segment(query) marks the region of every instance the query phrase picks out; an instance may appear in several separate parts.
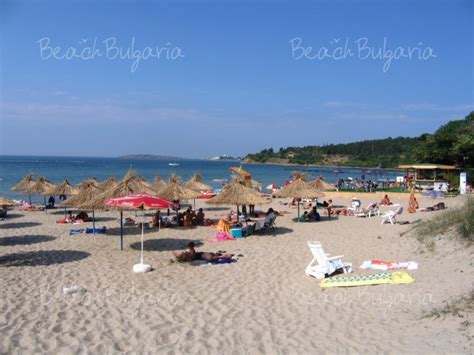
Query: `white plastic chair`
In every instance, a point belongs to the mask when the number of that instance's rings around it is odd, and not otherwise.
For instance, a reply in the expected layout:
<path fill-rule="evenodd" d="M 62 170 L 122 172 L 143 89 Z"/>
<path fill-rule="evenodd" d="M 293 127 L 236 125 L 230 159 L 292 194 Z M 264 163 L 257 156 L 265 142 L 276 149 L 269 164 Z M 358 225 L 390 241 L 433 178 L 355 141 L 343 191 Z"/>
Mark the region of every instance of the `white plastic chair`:
<path fill-rule="evenodd" d="M 399 206 L 395 211 L 391 210 L 386 212 L 385 213 L 382 217 L 382 223 L 381 221 L 382 226 L 385 222 L 390 222 L 392 225 L 396 223 L 396 219 L 397 215 L 401 215 L 403 211 L 403 207 L 401 206 Z"/>
<path fill-rule="evenodd" d="M 370 204 L 365 208 L 356 213 L 355 216 L 360 217 L 370 217 L 373 215 L 380 215 L 380 212 L 376 203 L 371 203 L 373 204 Z"/>
<path fill-rule="evenodd" d="M 320 242 L 316 241 L 307 241 L 307 244 L 310 250 L 313 255 L 313 258 L 306 268 L 305 273 L 318 279 L 323 279 L 326 275 L 330 275 L 338 270 L 342 269 L 345 274 L 352 272 L 352 264 L 347 262 L 342 262 L 343 255 L 335 256 L 331 257 L 325 253 Z"/>

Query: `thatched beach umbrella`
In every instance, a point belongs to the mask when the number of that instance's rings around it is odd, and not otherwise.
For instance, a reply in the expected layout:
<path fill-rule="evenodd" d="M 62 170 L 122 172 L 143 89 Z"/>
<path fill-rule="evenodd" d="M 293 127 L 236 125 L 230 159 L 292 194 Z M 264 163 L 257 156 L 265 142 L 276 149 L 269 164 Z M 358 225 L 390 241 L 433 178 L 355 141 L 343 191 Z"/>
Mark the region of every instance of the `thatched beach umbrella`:
<path fill-rule="evenodd" d="M 34 183 L 28 189 L 24 190 L 23 194 L 36 194 L 43 195 L 45 208 L 45 213 L 48 213 L 47 212 L 46 200 L 45 195 L 49 194 L 46 192 L 56 186 L 53 184 L 45 178 L 43 177 L 38 177 Z"/>
<path fill-rule="evenodd" d="M 156 194 L 160 197 L 170 201 L 188 200 L 196 198 L 201 195 L 200 191 L 193 190 L 185 186 L 180 183 L 180 178 L 173 173 L 170 178 L 169 182 L 163 189 L 159 190 Z"/>
<path fill-rule="evenodd" d="M 80 189 L 79 188 L 72 185 L 71 185 L 67 179 L 65 179 L 61 184 L 54 186 L 47 190 L 45 192 L 46 195 L 59 195 L 59 196 L 63 195 L 65 196 L 70 195 L 74 195 L 78 193 Z M 64 214 L 66 217 L 66 206 L 64 206 Z"/>
<path fill-rule="evenodd" d="M 155 194 L 161 190 L 167 185 L 165 181 L 162 180 L 160 176 L 155 176 L 155 178 L 152 184 L 152 187 L 155 192 Z"/>
<path fill-rule="evenodd" d="M 202 192 L 203 191 L 207 191 L 212 190 L 212 187 L 202 182 L 202 175 L 198 174 L 194 174 L 191 178 L 185 185 L 187 187 L 194 190 Z M 195 208 L 195 199 L 193 199 L 194 210 Z"/>
<path fill-rule="evenodd" d="M 77 185 L 78 188 L 81 189 L 86 187 L 90 185 L 91 184 L 96 185 L 94 186 L 99 187 L 100 184 L 95 177 L 94 177 L 84 180 Z"/>
<path fill-rule="evenodd" d="M 29 173 L 31 174 L 26 175 L 22 180 L 13 187 L 12 186 L 11 191 L 23 192 L 31 187 L 32 187 L 35 182 L 35 179 L 33 178 L 33 174 Z M 29 202 L 31 205 L 31 194 L 29 194 Z"/>
<path fill-rule="evenodd" d="M 16 205 L 17 204 L 13 201 L 5 197 L 1 196 L 0 197 L 0 207 L 4 208 Z"/>
<path fill-rule="evenodd" d="M 269 203 L 268 199 L 264 198 L 262 194 L 255 190 L 244 185 L 244 183 L 238 178 L 233 178 L 233 181 L 229 184 L 225 186 L 220 194 L 206 201 L 207 204 L 222 205 L 237 205 L 237 214 L 239 210 L 239 206 L 244 205 L 260 205 Z"/>
<path fill-rule="evenodd" d="M 201 191 L 205 191 L 210 190 L 213 188 L 211 186 L 206 184 L 202 182 L 202 175 L 198 174 L 194 174 L 188 182 L 186 182 L 185 186 L 191 189 Z"/>
<path fill-rule="evenodd" d="M 78 208 L 81 206 L 86 204 L 91 201 L 104 191 L 98 187 L 93 183 L 82 185 L 84 186 L 79 189 L 78 193 L 74 195 L 66 200 L 60 203 L 61 206 L 68 206 Z"/>
<path fill-rule="evenodd" d="M 79 188 L 74 186 L 73 185 L 69 183 L 68 179 L 66 179 L 60 184 L 52 187 L 46 190 L 45 193 L 47 195 L 74 195 L 78 193 L 79 192 Z"/>
<path fill-rule="evenodd" d="M 77 206 L 77 208 L 94 210 L 98 209 L 111 208 L 105 204 L 111 198 L 123 197 L 144 192 L 153 194 L 150 184 L 140 177 L 133 171 L 129 171 L 125 176 L 123 180 L 117 183 L 110 188 L 97 195 L 92 199 Z M 122 251 L 123 249 L 123 210 L 120 208 L 120 226 L 121 234 L 120 245 Z"/>
<path fill-rule="evenodd" d="M 109 178 L 98 184 L 98 187 L 104 191 L 109 189 L 116 185 L 118 182 L 115 176 L 114 175 L 110 177 Z"/>
<path fill-rule="evenodd" d="M 92 182 L 87 183 L 89 184 L 84 184 L 82 188 L 77 191 L 79 192 L 68 199 L 60 203 L 60 205 L 65 207 L 68 206 L 80 209 L 85 209 L 90 210 L 90 208 L 81 207 L 86 205 L 104 191 L 97 186 Z M 93 220 L 93 231 L 95 235 L 95 209 L 92 208 Z"/>
<path fill-rule="evenodd" d="M 335 188 L 335 186 L 330 184 L 325 181 L 323 177 L 319 177 L 319 178 L 314 179 L 309 185 L 315 188 L 320 191 L 334 190 Z"/>
<path fill-rule="evenodd" d="M 300 199 L 305 198 L 315 198 L 324 196 L 324 194 L 304 181 L 304 175 L 300 174 L 294 174 L 294 181 L 288 185 L 284 187 L 274 194 L 281 197 L 289 197 L 297 199 L 298 213 L 298 222 L 300 217 Z"/>

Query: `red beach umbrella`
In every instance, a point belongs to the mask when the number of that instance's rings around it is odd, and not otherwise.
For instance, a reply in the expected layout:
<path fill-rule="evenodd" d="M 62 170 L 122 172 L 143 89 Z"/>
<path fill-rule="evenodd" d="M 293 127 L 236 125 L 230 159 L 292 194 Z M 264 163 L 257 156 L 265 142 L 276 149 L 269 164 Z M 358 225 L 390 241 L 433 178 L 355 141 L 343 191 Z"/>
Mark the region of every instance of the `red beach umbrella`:
<path fill-rule="evenodd" d="M 141 193 L 128 196 L 109 199 L 106 204 L 110 206 L 115 206 L 124 208 L 141 209 L 156 209 L 169 208 L 173 205 L 170 201 L 151 195 L 145 193 Z"/>
<path fill-rule="evenodd" d="M 201 199 L 208 199 L 212 198 L 216 196 L 216 193 L 212 191 L 203 191 L 201 195 L 196 198 Z"/>

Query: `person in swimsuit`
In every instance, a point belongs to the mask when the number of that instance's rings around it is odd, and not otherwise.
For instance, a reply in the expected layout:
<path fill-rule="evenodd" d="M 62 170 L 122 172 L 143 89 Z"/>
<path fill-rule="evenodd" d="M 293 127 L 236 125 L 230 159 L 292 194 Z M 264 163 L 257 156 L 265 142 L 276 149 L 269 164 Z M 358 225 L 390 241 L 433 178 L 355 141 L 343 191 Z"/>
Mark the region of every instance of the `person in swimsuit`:
<path fill-rule="evenodd" d="M 196 252 L 195 247 L 194 241 L 187 244 L 185 251 L 180 253 L 175 251 L 172 252 L 173 256 L 179 261 L 184 262 L 196 260 L 202 260 L 210 262 L 216 261 L 220 259 L 227 259 L 232 258 L 233 254 L 225 253 L 201 252 Z"/>

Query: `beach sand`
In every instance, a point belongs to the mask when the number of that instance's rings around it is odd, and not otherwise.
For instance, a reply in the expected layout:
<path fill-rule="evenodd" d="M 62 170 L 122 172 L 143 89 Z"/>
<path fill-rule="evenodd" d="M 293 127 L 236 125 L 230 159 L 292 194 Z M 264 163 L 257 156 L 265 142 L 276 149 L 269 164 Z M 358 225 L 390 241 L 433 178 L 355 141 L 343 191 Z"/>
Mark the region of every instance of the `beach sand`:
<path fill-rule="evenodd" d="M 375 353 L 470 353 L 473 348 L 472 310 L 461 311 L 463 317 L 448 314 L 438 318 L 426 317 L 433 309 L 440 309 L 459 297 L 473 291 L 472 249 L 447 236 L 437 241 L 434 253 L 423 249 L 414 236 L 402 235 L 411 225 L 380 225 L 381 218 L 340 217 L 315 223 L 295 223 L 296 210 L 282 206 L 275 199 L 268 207 L 291 212 L 276 220 L 277 228 L 273 235 L 258 235 L 234 241 L 212 243 L 205 241 L 216 234 L 212 227 L 162 229 L 145 233 L 145 261 L 155 268 L 148 274 L 133 274 L 132 265 L 139 262 L 140 232 L 135 226 L 125 228 L 125 251 L 119 251 L 118 212 L 97 212 L 97 226 L 109 227 L 108 235 L 68 235 L 68 229 L 90 227 L 90 223 L 77 226 L 55 224 L 62 216 L 60 209 L 51 213 L 10 211 L 8 220 L 0 222 L 0 334 L 0 353 L 40 353 L 61 354 L 84 353 L 185 353 L 276 354 L 356 352 Z M 345 288 L 320 289 L 318 280 L 306 275 L 304 271 L 312 256 L 306 244 L 308 240 L 319 240 L 327 253 L 344 255 L 344 260 L 352 262 L 354 276 L 371 273 L 358 268 L 364 260 L 379 259 L 419 262 L 419 269 L 411 272 L 416 279 L 414 284 Z M 196 241 L 199 250 L 216 251 L 221 250 L 244 255 L 232 264 L 200 266 L 170 262 L 172 250 L 181 249 L 190 241 Z M 441 212 L 402 214 L 398 220 L 412 222 L 418 219 L 437 218 Z M 87 292 L 65 295 L 61 288 L 75 285 L 84 287 Z M 213 208 L 199 201 L 210 218 L 226 212 L 221 208 Z M 459 197 L 444 200 L 450 209 L 462 202 Z M 437 202 L 419 197 L 420 206 L 428 206 Z M 350 199 L 336 198 L 335 204 L 347 205 Z M 396 201 L 407 207 L 407 197 Z M 374 201 L 363 199 L 363 206 Z"/>

